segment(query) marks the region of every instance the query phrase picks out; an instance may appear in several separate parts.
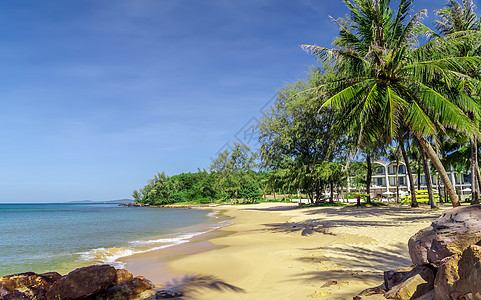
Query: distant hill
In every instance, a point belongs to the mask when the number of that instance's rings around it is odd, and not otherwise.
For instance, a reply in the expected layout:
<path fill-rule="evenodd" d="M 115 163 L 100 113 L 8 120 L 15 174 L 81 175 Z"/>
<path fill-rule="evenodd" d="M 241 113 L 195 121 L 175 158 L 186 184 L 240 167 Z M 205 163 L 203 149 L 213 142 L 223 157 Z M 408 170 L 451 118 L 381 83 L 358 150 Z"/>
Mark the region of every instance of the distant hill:
<path fill-rule="evenodd" d="M 71 201 L 67 203 L 104 203 L 106 204 L 111 203 L 118 204 L 130 202 L 135 202 L 135 200 L 131 199 L 120 199 L 116 200 L 111 200 L 99 201 L 85 200 Z"/>

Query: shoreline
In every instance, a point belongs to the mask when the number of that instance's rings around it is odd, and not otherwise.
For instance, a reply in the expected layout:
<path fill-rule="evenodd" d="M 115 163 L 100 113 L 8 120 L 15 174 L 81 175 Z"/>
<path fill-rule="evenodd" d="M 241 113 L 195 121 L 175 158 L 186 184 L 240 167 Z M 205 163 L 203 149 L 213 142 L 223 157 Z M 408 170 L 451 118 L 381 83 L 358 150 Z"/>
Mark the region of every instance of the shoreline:
<path fill-rule="evenodd" d="M 159 286 L 168 282 L 184 282 L 186 275 L 201 275 L 216 279 L 222 291 L 200 287 L 195 295 L 196 299 L 287 299 L 317 298 L 322 299 L 351 299 L 365 289 L 379 286 L 383 281 L 383 271 L 411 265 L 407 248 L 407 240 L 419 230 L 427 226 L 442 213 L 444 209 L 432 211 L 426 207 L 417 208 L 403 207 L 393 205 L 369 208 L 341 207 L 297 208 L 297 204 L 281 203 L 263 203 L 246 206 L 230 206 L 199 208 L 220 211 L 226 216 L 232 218 L 231 225 L 222 227 L 196 237 L 184 244 L 127 257 L 120 260 L 127 263 L 126 269 L 135 274 L 143 275 Z M 362 296 L 369 299 L 383 299 L 382 295 Z"/>
<path fill-rule="evenodd" d="M 180 259 L 185 256 L 198 254 L 217 249 L 222 248 L 222 246 L 215 245 L 209 240 L 228 235 L 232 232 L 223 229 L 231 225 L 226 225 L 212 230 L 208 232 L 197 235 L 187 242 L 182 244 L 170 246 L 165 248 L 134 254 L 118 259 L 124 266 L 123 268 L 127 270 L 136 276 L 143 276 L 149 279 L 157 286 L 162 287 L 173 279 L 179 278 L 185 275 L 181 272 L 177 272 L 170 267 L 170 262 Z"/>

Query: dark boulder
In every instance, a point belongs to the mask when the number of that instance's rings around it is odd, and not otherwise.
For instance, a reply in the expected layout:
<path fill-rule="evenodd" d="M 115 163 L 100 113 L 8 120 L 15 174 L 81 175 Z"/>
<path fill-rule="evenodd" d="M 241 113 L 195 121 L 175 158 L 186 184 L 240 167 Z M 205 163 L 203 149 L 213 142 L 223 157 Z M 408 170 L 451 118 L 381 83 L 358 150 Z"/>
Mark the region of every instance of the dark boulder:
<path fill-rule="evenodd" d="M 182 297 L 183 295 L 183 293 L 182 292 L 170 289 L 161 289 L 156 292 L 156 297 L 154 298 L 158 299 L 171 298 Z"/>
<path fill-rule="evenodd" d="M 45 299 L 43 298 L 33 298 L 29 297 L 26 293 L 18 291 L 19 290 L 14 290 L 14 291 L 6 293 L 5 295 L 0 296 L 0 299 L 3 300 L 24 300 L 41 299 Z"/>
<path fill-rule="evenodd" d="M 428 293 L 433 290 L 434 286 L 435 275 L 432 269 L 428 266 L 417 266 L 403 276 L 406 276 L 401 282 L 391 288 L 384 296 L 388 299 L 397 299 L 401 300 L 408 299 L 415 299 L 420 297 Z"/>
<path fill-rule="evenodd" d="M 57 299 L 67 300 L 83 298 L 105 290 L 112 284 L 115 284 L 117 277 L 116 269 L 109 265 L 97 265 L 95 266 L 90 266 L 77 269 L 56 281 L 50 288 L 47 293 L 47 299 L 50 300 L 59 300 Z"/>
<path fill-rule="evenodd" d="M 435 296 L 436 299 L 481 299 L 481 247 L 474 245 L 469 247 L 461 254 L 456 254 L 449 258 L 447 258 L 439 268 L 434 284 Z"/>
<path fill-rule="evenodd" d="M 414 266 L 410 266 L 412 267 L 407 267 L 396 270 L 384 271 L 384 286 L 385 290 L 389 290 L 394 286 L 406 280 L 411 271 L 413 270 Z"/>
<path fill-rule="evenodd" d="M 133 278 L 133 274 L 128 271 L 124 269 L 117 269 L 116 272 L 117 274 L 116 285 L 119 285 Z"/>
<path fill-rule="evenodd" d="M 48 290 L 53 284 L 57 280 L 61 278 L 60 274 L 56 272 L 45 273 L 43 274 L 38 274 L 31 272 L 17 274 L 1 277 L 0 278 L 0 295 L 1 299 L 23 299 L 40 300 L 46 299 L 46 294 Z"/>
<path fill-rule="evenodd" d="M 156 293 L 154 289 L 155 287 L 153 283 L 143 277 L 139 276 L 140 277 L 135 277 L 119 285 L 114 286 L 101 293 L 95 295 L 95 300 L 123 300 L 127 299 L 132 300 L 137 300 L 146 299 L 155 296 Z"/>
<path fill-rule="evenodd" d="M 443 213 L 442 216 L 433 222 L 430 227 L 423 229 L 410 238 L 408 243 L 409 251 L 412 261 L 415 265 L 438 264 L 445 258 L 462 252 L 471 245 L 476 244 L 481 241 L 481 205 L 472 205 L 468 206 L 463 206 L 452 209 Z"/>

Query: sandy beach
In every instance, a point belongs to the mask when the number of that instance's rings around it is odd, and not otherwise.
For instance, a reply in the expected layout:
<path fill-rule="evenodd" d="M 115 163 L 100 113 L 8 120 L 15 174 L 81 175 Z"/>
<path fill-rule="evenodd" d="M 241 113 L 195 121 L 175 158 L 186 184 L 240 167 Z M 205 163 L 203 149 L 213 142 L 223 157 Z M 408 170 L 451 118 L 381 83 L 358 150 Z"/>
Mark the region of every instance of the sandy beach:
<path fill-rule="evenodd" d="M 365 289 L 382 285 L 384 271 L 411 265 L 407 247 L 408 239 L 419 230 L 427 226 L 448 207 L 432 211 L 426 206 L 417 208 L 395 205 L 369 208 L 345 207 L 297 208 L 297 204 L 264 203 L 255 205 L 214 207 L 210 209 L 220 209 L 225 216 L 234 218 L 231 225 L 201 236 L 186 244 L 123 258 L 127 269 L 137 275 L 143 275 L 159 286 L 166 285 L 191 287 L 185 298 L 199 299 L 351 299 Z M 382 295 L 363 296 L 362 299 L 385 299 Z"/>

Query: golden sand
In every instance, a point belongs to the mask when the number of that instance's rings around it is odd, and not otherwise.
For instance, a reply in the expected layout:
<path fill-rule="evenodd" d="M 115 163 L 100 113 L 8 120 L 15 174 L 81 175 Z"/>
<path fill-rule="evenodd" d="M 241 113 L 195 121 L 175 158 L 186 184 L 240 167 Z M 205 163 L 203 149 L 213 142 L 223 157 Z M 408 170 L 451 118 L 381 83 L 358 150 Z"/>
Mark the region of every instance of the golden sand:
<path fill-rule="evenodd" d="M 186 295 L 194 299 L 351 299 L 365 289 L 382 285 L 384 271 L 411 265 L 407 247 L 408 239 L 419 230 L 428 226 L 443 210 L 432 211 L 426 206 L 416 209 L 394 205 L 373 208 L 339 207 L 310 208 L 298 209 L 296 204 L 263 203 L 254 205 L 216 207 L 230 217 L 234 217 L 233 224 L 201 237 L 187 244 L 132 256 L 123 260 L 127 264 L 126 268 L 137 275 L 142 275 L 159 285 L 168 283 L 181 284 L 184 275 L 212 275 L 221 291 L 210 288 L 197 288 L 195 293 Z M 362 299 L 384 299 L 382 295 L 362 296 Z"/>

